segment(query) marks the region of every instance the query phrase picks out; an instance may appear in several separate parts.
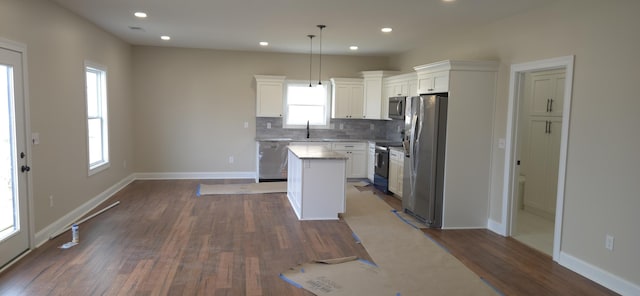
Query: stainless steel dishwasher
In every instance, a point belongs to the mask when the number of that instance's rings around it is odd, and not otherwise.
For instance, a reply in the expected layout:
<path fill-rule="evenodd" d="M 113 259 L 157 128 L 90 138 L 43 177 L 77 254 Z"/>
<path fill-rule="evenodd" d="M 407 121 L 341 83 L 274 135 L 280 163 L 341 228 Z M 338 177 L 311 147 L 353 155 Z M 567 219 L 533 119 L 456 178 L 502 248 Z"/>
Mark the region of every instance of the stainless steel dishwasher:
<path fill-rule="evenodd" d="M 290 143 L 287 141 L 259 141 L 259 182 L 270 181 L 283 181 L 287 179 L 287 159 L 288 151 L 287 147 Z"/>

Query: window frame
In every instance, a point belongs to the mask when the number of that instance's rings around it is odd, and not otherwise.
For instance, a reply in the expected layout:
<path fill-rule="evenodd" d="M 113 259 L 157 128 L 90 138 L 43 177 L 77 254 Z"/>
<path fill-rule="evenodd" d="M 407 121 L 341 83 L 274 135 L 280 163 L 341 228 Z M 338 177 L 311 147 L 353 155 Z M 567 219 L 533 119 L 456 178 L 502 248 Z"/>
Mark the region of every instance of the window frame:
<path fill-rule="evenodd" d="M 85 116 L 87 151 L 87 161 L 88 175 L 90 176 L 102 171 L 110 167 L 109 154 L 109 136 L 108 127 L 109 123 L 108 116 L 107 75 L 107 67 L 99 64 L 88 61 L 85 61 L 83 69 L 85 102 Z M 93 163 L 91 161 L 91 151 L 90 128 L 89 120 L 100 119 L 101 127 L 101 152 L 102 156 L 100 160 Z M 97 111 L 98 115 L 94 117 L 90 117 L 89 110 L 89 99 L 87 74 L 91 72 L 98 75 L 98 83 L 96 92 L 97 106 Z"/>
<path fill-rule="evenodd" d="M 283 118 L 283 128 L 298 129 L 306 129 L 306 124 L 288 124 L 289 112 L 289 85 L 304 85 L 308 87 L 310 81 L 298 80 L 286 80 L 284 89 Z M 332 93 L 330 81 L 322 81 L 322 85 L 326 88 L 325 109 L 324 115 L 325 121 L 325 125 L 311 124 L 309 126 L 310 129 L 330 129 L 331 123 L 330 121 L 331 117 L 331 95 Z"/>

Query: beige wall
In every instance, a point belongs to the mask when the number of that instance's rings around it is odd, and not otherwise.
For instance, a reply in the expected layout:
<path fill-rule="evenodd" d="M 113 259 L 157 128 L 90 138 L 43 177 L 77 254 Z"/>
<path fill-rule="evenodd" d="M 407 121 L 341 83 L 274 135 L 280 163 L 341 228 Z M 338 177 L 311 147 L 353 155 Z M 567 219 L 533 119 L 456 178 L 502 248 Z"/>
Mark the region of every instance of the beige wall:
<path fill-rule="evenodd" d="M 0 5 L 0 37 L 24 44 L 27 48 L 28 78 L 30 109 L 30 122 L 32 131 L 40 133 L 40 144 L 32 146 L 32 167 L 35 228 L 38 232 L 132 173 L 131 168 L 123 168 L 123 161 L 133 159 L 131 96 L 131 47 L 49 1 L 41 0 L 1 0 Z M 108 80 L 110 147 L 111 168 L 88 178 L 87 169 L 86 114 L 85 108 L 83 63 L 85 59 L 108 67 Z M 54 196 L 54 207 L 49 206 L 49 195 Z"/>
<path fill-rule="evenodd" d="M 486 59 L 499 60 L 501 64 L 494 123 L 494 142 L 505 137 L 509 75 L 509 68 L 511 64 L 569 55 L 575 55 L 574 79 L 568 150 L 564 219 L 561 251 L 640 286 L 640 255 L 640 237 L 637 227 L 640 223 L 640 157 L 638 153 L 640 149 L 640 102 L 637 73 L 640 68 L 640 34 L 639 1 L 591 1 L 560 1 L 554 5 L 501 21 L 441 40 L 437 43 L 429 42 L 423 47 L 392 59 L 392 66 L 408 71 L 413 66 L 446 59 Z M 501 219 L 504 152 L 494 144 L 491 201 L 491 219 L 504 223 Z M 615 248 L 611 253 L 603 247 L 606 233 L 615 235 Z"/>
<path fill-rule="evenodd" d="M 256 168 L 255 121 L 255 74 L 270 75 L 284 75 L 291 79 L 309 79 L 308 55 L 260 53 L 151 47 L 134 47 L 134 64 L 135 130 L 136 168 L 138 172 L 153 173 L 254 173 Z M 379 57 L 327 56 L 323 59 L 323 80 L 332 77 L 357 77 L 359 71 L 386 68 L 388 59 Z M 313 79 L 317 81 L 317 68 L 313 67 Z M 232 165 L 228 160 L 231 155 L 236 159 Z M 246 121 L 249 128 L 243 128 Z"/>

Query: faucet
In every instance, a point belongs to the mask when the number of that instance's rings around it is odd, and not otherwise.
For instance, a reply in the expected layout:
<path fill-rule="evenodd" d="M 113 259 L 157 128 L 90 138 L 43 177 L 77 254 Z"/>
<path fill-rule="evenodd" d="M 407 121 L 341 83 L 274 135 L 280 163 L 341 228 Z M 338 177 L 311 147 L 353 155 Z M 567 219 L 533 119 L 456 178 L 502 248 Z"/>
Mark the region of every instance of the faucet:
<path fill-rule="evenodd" d="M 309 139 L 310 137 L 309 124 L 309 120 L 307 121 L 306 132 L 306 138 Z"/>

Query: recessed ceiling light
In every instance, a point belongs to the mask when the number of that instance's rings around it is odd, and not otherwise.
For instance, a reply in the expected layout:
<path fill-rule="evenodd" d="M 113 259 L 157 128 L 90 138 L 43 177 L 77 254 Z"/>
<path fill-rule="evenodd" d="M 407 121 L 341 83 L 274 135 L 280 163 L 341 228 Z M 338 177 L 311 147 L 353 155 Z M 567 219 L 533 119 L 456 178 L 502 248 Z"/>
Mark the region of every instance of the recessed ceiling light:
<path fill-rule="evenodd" d="M 349 49 L 353 51 L 354 51 L 358 50 L 358 46 L 350 46 Z"/>
<path fill-rule="evenodd" d="M 386 28 L 382 28 L 381 31 L 385 33 L 393 32 L 392 31 L 393 29 L 389 27 L 384 27 Z"/>
<path fill-rule="evenodd" d="M 269 44 L 269 43 L 265 41 L 262 41 L 258 43 L 260 44 L 258 45 L 263 46 L 268 46 Z"/>
<path fill-rule="evenodd" d="M 167 41 L 171 39 L 171 37 L 166 35 L 164 35 L 160 37 L 161 39 Z"/>
<path fill-rule="evenodd" d="M 135 12 L 134 15 L 135 16 L 139 18 L 146 18 L 147 16 L 148 15 L 144 12 Z"/>

